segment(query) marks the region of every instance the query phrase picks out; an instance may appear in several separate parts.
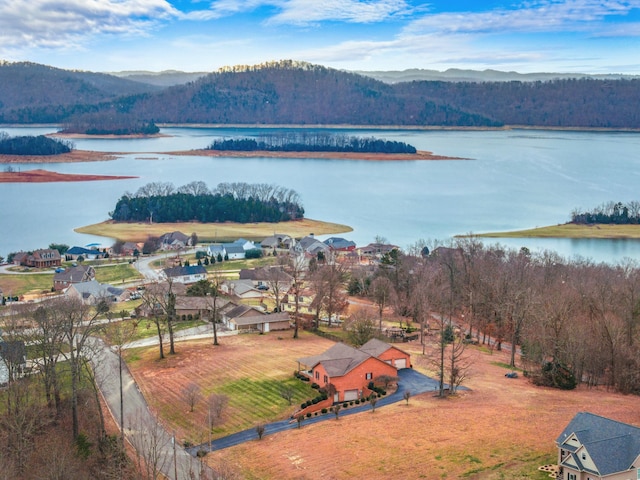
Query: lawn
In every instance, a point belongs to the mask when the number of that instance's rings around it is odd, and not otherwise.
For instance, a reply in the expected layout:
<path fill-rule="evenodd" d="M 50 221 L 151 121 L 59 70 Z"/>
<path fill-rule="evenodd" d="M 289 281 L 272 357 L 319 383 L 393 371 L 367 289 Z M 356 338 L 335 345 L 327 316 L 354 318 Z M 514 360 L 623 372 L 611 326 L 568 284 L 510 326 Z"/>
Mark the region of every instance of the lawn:
<path fill-rule="evenodd" d="M 505 232 L 493 232 L 474 235 L 478 237 L 493 238 L 627 238 L 636 239 L 640 238 L 640 225 L 612 225 L 608 224 L 582 225 L 567 223 L 524 230 Z"/>
<path fill-rule="evenodd" d="M 507 379 L 508 354 L 470 346 L 467 352 L 472 365 L 467 385 L 471 390 L 461 392 L 453 398 L 439 399 L 428 393 L 411 397 L 408 405 L 404 402 L 362 413 L 305 426 L 209 454 L 205 457 L 211 465 L 227 464 L 238 471 L 240 478 L 253 479 L 378 478 L 418 479 L 548 479 L 548 474 L 538 471 L 538 467 L 555 461 L 555 438 L 577 412 L 584 410 L 640 426 L 640 412 L 637 397 L 620 395 L 598 388 L 564 391 L 533 386 L 523 377 Z M 216 435 L 252 427 L 256 422 L 285 417 L 292 411 L 274 391 L 278 382 L 290 381 L 296 358 L 323 352 L 332 342 L 305 332 L 300 340 L 291 339 L 290 334 L 246 335 L 222 338 L 220 348 L 201 342 L 179 344 L 177 356 L 160 362 L 155 348 L 138 354 L 139 360 L 133 362 L 132 369 L 153 409 L 186 440 L 198 442 L 206 437 L 206 411 L 202 403 L 191 414 L 178 392 L 191 380 L 200 384 L 205 392 L 227 393 L 231 398 L 225 424 L 216 430 Z M 411 353 L 415 369 L 426 372 L 432 369 L 433 344 L 423 358 L 419 341 L 399 345 L 402 349 Z"/>
<path fill-rule="evenodd" d="M 204 400 L 198 404 L 194 412 L 190 412 L 187 404 L 180 394 L 191 381 L 199 384 L 204 399 L 211 393 L 228 395 L 229 403 L 223 418 L 213 429 L 213 439 L 238 431 L 253 427 L 257 424 L 289 417 L 301 403 L 316 396 L 317 392 L 310 387 L 308 383 L 293 378 L 293 372 L 297 367 L 296 359 L 323 351 L 333 343 L 304 332 L 299 340 L 292 340 L 290 331 L 280 335 L 274 332 L 266 335 L 245 335 L 220 337 L 220 346 L 213 347 L 210 340 L 177 344 L 177 355 L 159 361 L 157 347 L 127 350 L 126 355 L 127 362 L 152 408 L 178 432 L 178 437 L 193 444 L 208 441 L 207 424 L 207 410 Z M 285 385 L 295 389 L 291 407 L 279 393 Z M 162 378 L 161 382 L 156 381 L 158 377 Z"/>
<path fill-rule="evenodd" d="M 19 274 L 12 274 L 0 275 L 0 288 L 5 296 L 18 296 L 26 294 L 33 294 L 50 293 L 53 286 L 54 270 L 48 269 L 41 273 Z M 127 264 L 118 264 L 98 266 L 95 267 L 97 281 L 110 284 L 117 286 L 121 283 L 143 278 L 141 274 L 131 265 Z"/>
<path fill-rule="evenodd" d="M 126 263 L 119 263 L 119 264 L 100 266 L 95 267 L 96 280 L 101 283 L 107 283 L 116 286 L 120 283 L 130 282 L 135 280 L 142 279 L 143 277 L 132 264 Z"/>
<path fill-rule="evenodd" d="M 5 296 L 19 296 L 28 293 L 49 293 L 53 285 L 53 273 L 40 273 L 36 274 L 12 274 L 0 275 L 0 288 Z"/>
<path fill-rule="evenodd" d="M 352 231 L 351 227 L 339 224 L 308 219 L 277 223 L 250 223 L 244 224 L 228 222 L 222 223 L 210 223 L 206 224 L 194 222 L 164 224 L 160 223 L 153 224 L 141 223 L 116 223 L 109 221 L 82 227 L 75 229 L 77 232 L 118 239 L 124 241 L 144 241 L 150 236 L 160 236 L 167 232 L 180 231 L 188 235 L 195 232 L 198 236 L 200 242 L 218 242 L 233 241 L 239 238 L 245 238 L 251 240 L 261 240 L 272 235 L 276 232 L 289 235 L 296 238 L 300 238 L 312 233 L 318 235 L 343 233 Z"/>

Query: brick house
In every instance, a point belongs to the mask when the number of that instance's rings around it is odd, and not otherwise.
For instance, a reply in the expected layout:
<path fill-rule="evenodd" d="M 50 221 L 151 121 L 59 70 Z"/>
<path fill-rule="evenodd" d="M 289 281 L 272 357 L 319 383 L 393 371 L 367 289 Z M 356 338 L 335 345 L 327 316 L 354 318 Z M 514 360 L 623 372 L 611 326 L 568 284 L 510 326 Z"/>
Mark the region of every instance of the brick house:
<path fill-rule="evenodd" d="M 384 348 L 381 341 L 376 340 L 368 342 L 359 349 L 341 343 L 337 343 L 322 354 L 298 359 L 299 370 L 322 388 L 330 384 L 335 390 L 333 402 L 338 402 L 355 400 L 363 397 L 369 383 L 384 375 L 396 377 L 398 368 L 393 364 L 400 365 L 404 364 L 408 368 L 411 364 L 409 355 L 390 345 Z M 384 357 L 380 358 L 368 352 L 379 352 Z M 301 370 L 301 366 L 305 366 L 306 370 Z"/>
<path fill-rule="evenodd" d="M 640 428 L 586 412 L 578 412 L 556 440 L 556 445 L 558 449 L 558 472 L 557 479 L 568 480 L 626 480 L 640 478 Z"/>
<path fill-rule="evenodd" d="M 58 250 L 52 249 L 40 249 L 42 250 L 37 250 L 30 254 L 25 252 L 20 252 L 15 254 L 13 260 L 14 264 L 38 268 L 56 267 L 61 265 L 61 256 Z"/>

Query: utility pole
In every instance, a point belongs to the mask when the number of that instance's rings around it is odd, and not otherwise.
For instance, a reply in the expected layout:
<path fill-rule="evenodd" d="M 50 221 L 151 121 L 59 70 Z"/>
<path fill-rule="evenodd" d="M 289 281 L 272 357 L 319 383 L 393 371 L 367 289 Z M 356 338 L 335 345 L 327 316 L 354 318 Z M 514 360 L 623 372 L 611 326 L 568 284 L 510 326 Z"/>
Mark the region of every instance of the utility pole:
<path fill-rule="evenodd" d="M 175 430 L 174 430 L 172 439 L 173 449 L 174 469 L 174 480 L 178 480 L 178 475 L 177 456 L 176 445 Z"/>

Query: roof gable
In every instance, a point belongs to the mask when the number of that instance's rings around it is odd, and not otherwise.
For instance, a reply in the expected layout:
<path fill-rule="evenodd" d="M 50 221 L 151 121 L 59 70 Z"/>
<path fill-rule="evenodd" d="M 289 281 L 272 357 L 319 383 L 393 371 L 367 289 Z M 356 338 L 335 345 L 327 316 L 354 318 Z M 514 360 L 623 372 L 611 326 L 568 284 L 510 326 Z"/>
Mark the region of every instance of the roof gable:
<path fill-rule="evenodd" d="M 578 412 L 556 440 L 557 446 L 569 451 L 576 456 L 574 460 L 582 470 L 584 467 L 580 461 L 580 456 L 575 454 L 583 447 L 593 462 L 599 475 L 605 476 L 629 470 L 640 454 L 640 428 L 586 412 Z"/>

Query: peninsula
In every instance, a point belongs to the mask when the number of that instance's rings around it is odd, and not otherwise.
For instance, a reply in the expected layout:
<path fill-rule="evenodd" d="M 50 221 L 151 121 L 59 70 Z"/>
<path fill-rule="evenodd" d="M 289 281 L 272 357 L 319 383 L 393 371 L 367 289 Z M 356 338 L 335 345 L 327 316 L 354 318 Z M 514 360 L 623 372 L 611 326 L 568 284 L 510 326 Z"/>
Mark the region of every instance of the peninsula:
<path fill-rule="evenodd" d="M 300 220 L 274 223 L 267 222 L 245 223 L 232 222 L 216 223 L 183 222 L 169 223 L 161 223 L 135 222 L 130 223 L 107 221 L 74 229 L 75 232 L 117 239 L 124 241 L 140 242 L 145 240 L 150 236 L 160 236 L 169 231 L 176 231 L 196 233 L 201 241 L 231 241 L 241 237 L 251 240 L 261 240 L 277 232 L 289 235 L 295 238 L 300 238 L 312 233 L 316 235 L 334 234 L 352 232 L 352 228 L 345 225 L 304 218 Z"/>
<path fill-rule="evenodd" d="M 640 239 L 640 225 L 634 224 L 617 225 L 615 224 L 584 224 L 567 223 L 550 226 L 540 227 L 531 229 L 503 232 L 494 232 L 475 234 L 473 236 L 484 238 L 541 238 L 606 239 Z M 458 237 L 465 237 L 469 235 L 458 235 Z"/>

